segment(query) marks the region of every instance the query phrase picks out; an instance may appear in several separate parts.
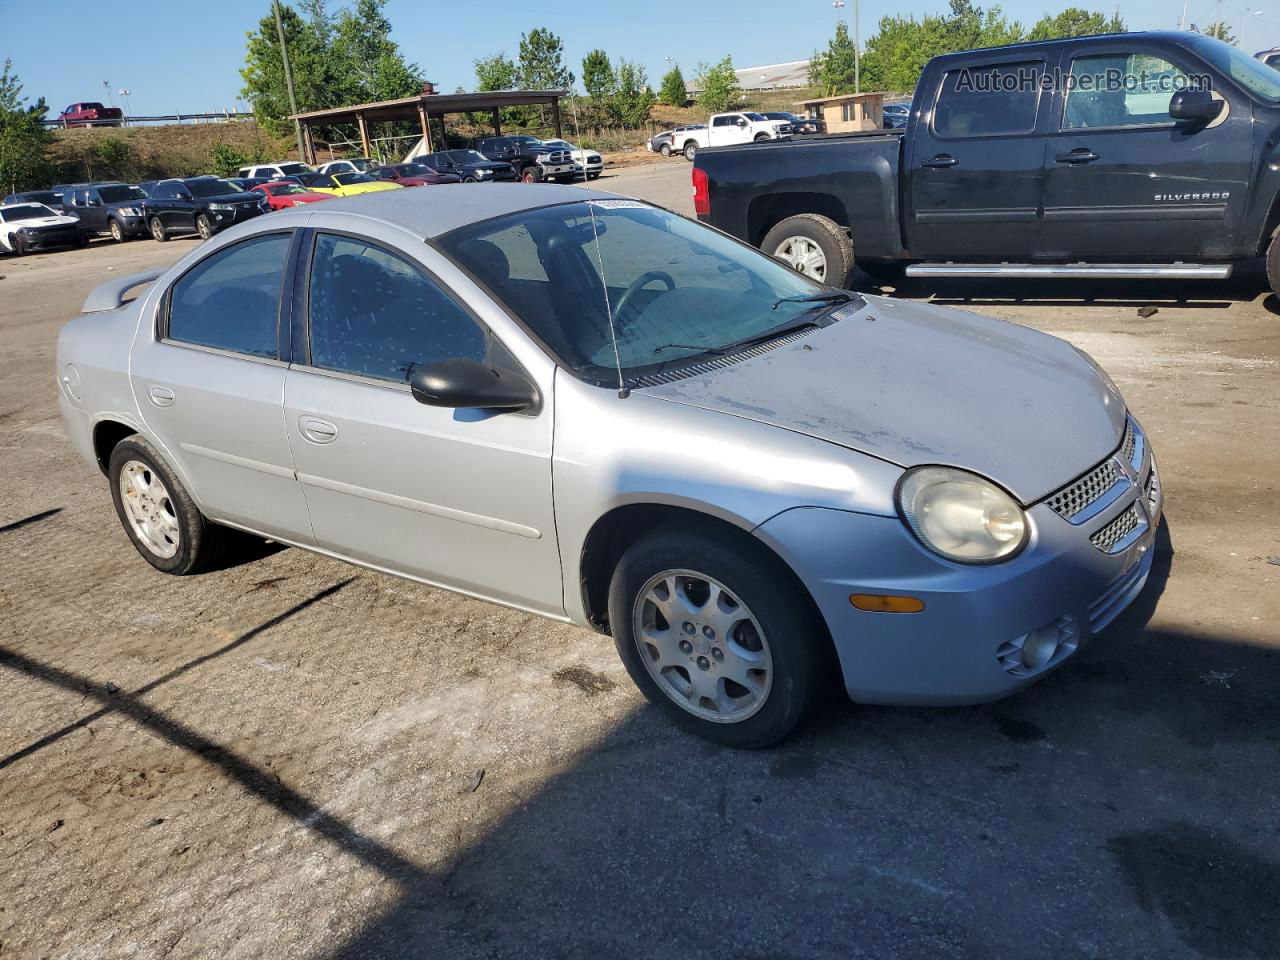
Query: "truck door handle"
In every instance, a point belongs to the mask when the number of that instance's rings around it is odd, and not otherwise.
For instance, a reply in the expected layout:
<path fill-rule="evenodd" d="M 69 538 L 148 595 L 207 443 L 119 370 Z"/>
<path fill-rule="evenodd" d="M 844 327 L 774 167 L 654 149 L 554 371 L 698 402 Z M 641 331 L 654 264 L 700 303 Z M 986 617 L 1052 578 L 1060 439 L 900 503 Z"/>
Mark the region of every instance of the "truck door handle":
<path fill-rule="evenodd" d="M 922 161 L 921 166 L 929 168 L 943 168 L 957 165 L 959 161 L 949 154 L 940 154 L 930 158 L 926 159 Z"/>
<path fill-rule="evenodd" d="M 148 390 L 148 395 L 151 401 L 157 406 L 166 407 L 172 405 L 175 401 L 176 397 L 174 391 L 166 387 L 152 385 Z"/>
<path fill-rule="evenodd" d="M 304 416 L 299 418 L 299 429 L 305 438 L 315 443 L 330 443 L 338 437 L 338 429 L 335 424 L 318 418 Z"/>
<path fill-rule="evenodd" d="M 1088 163 L 1099 159 L 1099 155 L 1095 153 L 1086 147 L 1078 147 L 1069 152 L 1056 154 L 1055 159 L 1057 163 L 1076 164 Z"/>

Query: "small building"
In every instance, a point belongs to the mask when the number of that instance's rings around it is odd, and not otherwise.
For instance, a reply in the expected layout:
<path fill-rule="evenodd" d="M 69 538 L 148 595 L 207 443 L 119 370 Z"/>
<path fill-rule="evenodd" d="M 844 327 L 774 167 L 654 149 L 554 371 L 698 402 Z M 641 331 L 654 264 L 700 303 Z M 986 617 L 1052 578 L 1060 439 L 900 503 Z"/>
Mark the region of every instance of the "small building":
<path fill-rule="evenodd" d="M 799 101 L 809 117 L 824 120 L 828 133 L 851 132 L 882 129 L 883 124 L 883 105 L 886 95 L 881 92 L 865 92 Z"/>

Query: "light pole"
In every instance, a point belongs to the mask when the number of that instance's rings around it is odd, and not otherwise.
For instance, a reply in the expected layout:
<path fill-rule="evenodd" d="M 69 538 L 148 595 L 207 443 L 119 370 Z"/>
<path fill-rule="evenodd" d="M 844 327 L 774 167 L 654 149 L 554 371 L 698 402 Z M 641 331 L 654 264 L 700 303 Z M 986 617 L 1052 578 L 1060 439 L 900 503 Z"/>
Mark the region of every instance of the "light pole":
<path fill-rule="evenodd" d="M 122 97 L 125 107 L 125 125 L 128 125 L 129 120 L 131 113 L 131 107 L 128 99 L 131 93 L 131 91 L 127 88 L 121 88 L 116 93 Z"/>
<path fill-rule="evenodd" d="M 853 0 L 853 12 L 851 18 L 852 23 L 855 58 L 855 93 L 860 93 L 860 45 L 859 16 L 859 0 Z M 845 0 L 832 0 L 832 6 L 838 11 L 846 6 Z"/>
<path fill-rule="evenodd" d="M 1245 28 L 1248 16 L 1256 16 L 1261 15 L 1264 11 L 1260 10 L 1244 9 L 1241 14 L 1241 23 L 1239 32 L 1237 38 L 1237 46 L 1243 50 L 1245 46 L 1243 40 Z"/>
<path fill-rule="evenodd" d="M 103 80 L 102 84 L 107 93 L 110 107 L 115 105 L 111 94 L 111 82 L 108 80 Z"/>

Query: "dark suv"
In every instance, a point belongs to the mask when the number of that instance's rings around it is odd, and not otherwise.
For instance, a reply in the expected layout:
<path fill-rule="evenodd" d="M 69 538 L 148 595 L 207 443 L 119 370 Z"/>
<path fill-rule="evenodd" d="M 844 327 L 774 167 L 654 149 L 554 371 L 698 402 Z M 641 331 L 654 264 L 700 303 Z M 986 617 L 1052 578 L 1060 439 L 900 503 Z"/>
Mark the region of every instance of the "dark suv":
<path fill-rule="evenodd" d="M 91 235 L 109 234 L 114 241 L 121 242 L 147 233 L 147 224 L 143 214 L 143 202 L 147 197 L 146 192 L 136 186 L 119 182 L 95 182 L 56 185 L 51 189 L 62 196 L 62 207 L 65 212 L 78 217 L 84 230 Z"/>
<path fill-rule="evenodd" d="M 491 160 L 508 162 L 515 168 L 519 178 L 526 182 L 536 182 L 542 180 L 573 179 L 576 171 L 569 151 L 550 147 L 542 141 L 530 135 L 512 135 L 481 138 L 473 141 L 470 147 Z"/>
<path fill-rule="evenodd" d="M 455 174 L 465 183 L 511 181 L 518 180 L 514 166 L 508 162 L 491 160 L 474 150 L 466 149 L 457 149 L 415 156 L 411 162 L 424 164 L 442 173 Z"/>
<path fill-rule="evenodd" d="M 196 232 L 206 240 L 222 229 L 269 211 L 268 199 L 261 193 L 241 191 L 225 180 L 211 176 L 193 178 L 166 180 L 155 184 L 143 204 L 145 218 L 152 237 L 161 242 L 168 240 L 171 233 Z"/>

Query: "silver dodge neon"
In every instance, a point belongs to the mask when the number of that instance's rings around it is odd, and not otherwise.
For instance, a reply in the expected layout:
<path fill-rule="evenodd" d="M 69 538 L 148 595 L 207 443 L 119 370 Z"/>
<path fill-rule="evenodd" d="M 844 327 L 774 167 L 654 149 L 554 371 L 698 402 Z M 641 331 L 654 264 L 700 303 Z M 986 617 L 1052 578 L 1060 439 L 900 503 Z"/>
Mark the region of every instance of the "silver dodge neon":
<path fill-rule="evenodd" d="M 238 530 L 611 634 L 628 672 L 650 700 L 696 733 L 737 747 L 771 745 L 795 729 L 836 674 L 856 702 L 933 704 L 984 701 L 1012 693 L 1057 668 L 1132 601 L 1147 580 L 1162 502 L 1151 446 L 1112 382 L 1086 354 L 1044 333 L 959 311 L 830 289 L 714 230 L 644 202 L 568 187 L 493 186 L 375 194 L 256 218 L 203 243 L 169 269 L 114 280 L 97 288 L 59 337 L 57 373 L 62 412 L 75 447 L 105 473 L 125 533 L 152 567 L 177 575 L 201 570 Z"/>

